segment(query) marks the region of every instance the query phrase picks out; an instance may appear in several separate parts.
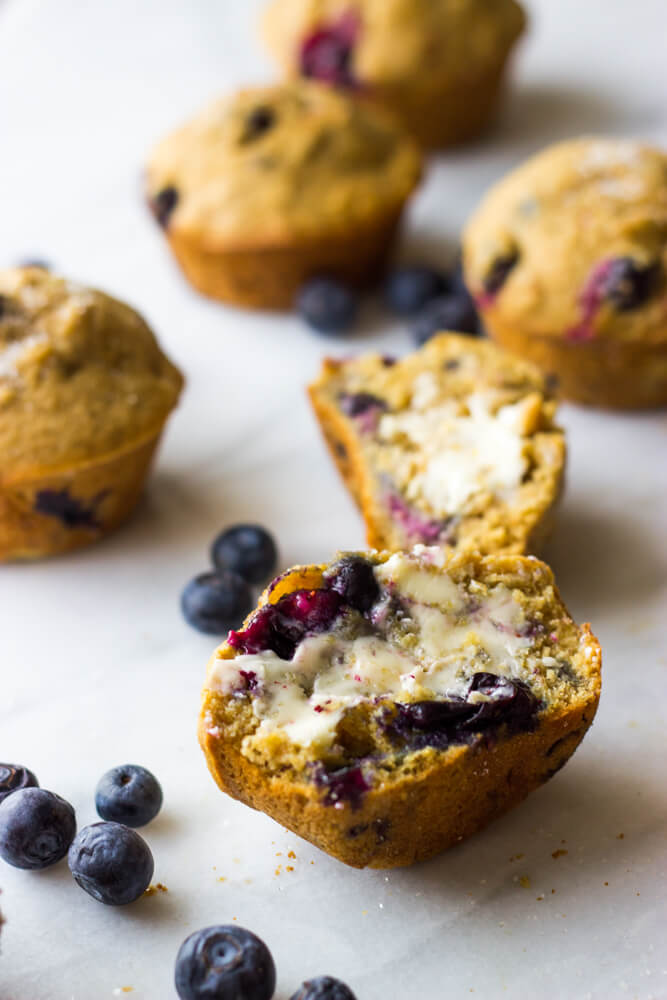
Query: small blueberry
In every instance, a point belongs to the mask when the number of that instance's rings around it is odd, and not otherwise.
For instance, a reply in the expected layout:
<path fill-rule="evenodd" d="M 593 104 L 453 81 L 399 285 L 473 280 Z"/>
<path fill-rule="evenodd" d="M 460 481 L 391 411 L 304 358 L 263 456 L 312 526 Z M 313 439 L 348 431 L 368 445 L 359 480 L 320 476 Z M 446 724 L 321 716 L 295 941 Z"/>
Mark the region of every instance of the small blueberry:
<path fill-rule="evenodd" d="M 99 822 L 83 828 L 74 839 L 68 853 L 68 865 L 77 884 L 95 899 L 107 905 L 126 905 L 138 899 L 149 886 L 154 870 L 153 856 L 147 844 L 140 835 L 128 827 L 114 822 Z"/>
<path fill-rule="evenodd" d="M 0 804 L 0 857 L 12 866 L 23 869 L 43 869 L 54 864 L 66 855 L 76 831 L 75 813 L 71 805 L 55 793 L 36 787 L 26 787 L 10 793 Z"/>
<path fill-rule="evenodd" d="M 102 819 L 124 824 L 133 828 L 140 827 L 150 822 L 159 813 L 163 799 L 161 786 L 152 773 L 141 766 L 129 764 L 112 768 L 102 776 L 96 788 L 95 801 L 97 811 Z"/>
<path fill-rule="evenodd" d="M 235 925 L 210 926 L 193 933 L 182 944 L 177 956 L 175 970 L 175 986 L 180 1000 L 270 1000 L 275 990 L 276 974 L 273 958 L 264 942 L 251 932 Z"/>

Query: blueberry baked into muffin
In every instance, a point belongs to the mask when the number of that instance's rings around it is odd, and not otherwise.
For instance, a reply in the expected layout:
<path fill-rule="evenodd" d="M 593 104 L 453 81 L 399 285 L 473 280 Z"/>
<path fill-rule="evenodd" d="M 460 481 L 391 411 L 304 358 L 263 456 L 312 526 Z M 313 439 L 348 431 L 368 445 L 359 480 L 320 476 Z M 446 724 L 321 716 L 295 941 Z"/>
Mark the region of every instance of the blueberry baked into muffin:
<path fill-rule="evenodd" d="M 555 424 L 555 405 L 537 368 L 511 357 L 490 342 L 445 332 L 431 339 L 423 348 L 399 361 L 376 355 L 347 360 L 325 360 L 320 376 L 310 387 L 311 400 L 332 455 L 365 520 L 369 546 L 379 549 L 406 549 L 417 543 L 475 549 L 483 553 L 519 553 L 536 551 L 550 530 L 554 510 L 562 490 L 566 452 L 564 434 Z"/>
<path fill-rule="evenodd" d="M 305 82 L 251 89 L 215 102 L 189 123 L 157 145 L 147 170 L 148 199 L 188 280 L 204 294 L 233 304 L 261 308 L 291 308 L 299 287 L 311 276 L 325 274 L 360 286 L 375 280 L 382 271 L 405 204 L 420 178 L 421 159 L 416 143 L 381 110 L 361 105 L 317 83 Z"/>
<path fill-rule="evenodd" d="M 441 147 L 468 140 L 483 130 L 497 109 L 508 58 L 526 23 L 523 10 L 515 0 L 271 0 L 263 19 L 263 33 L 268 46 L 288 77 L 313 78 L 385 105 L 428 147 Z"/>
<path fill-rule="evenodd" d="M 150 329 L 134 309 L 106 295 L 35 268 L 0 271 L 0 543 L 0 560 L 42 557 L 84 545 L 106 535 L 126 518 L 136 504 L 167 417 L 177 402 L 183 378 L 161 351 Z"/>
<path fill-rule="evenodd" d="M 562 396 L 587 404 L 624 408 L 640 408 L 667 404 L 667 153 L 626 139 L 583 138 L 551 146 L 504 178 L 488 193 L 469 222 L 464 237 L 465 274 L 491 336 L 514 353 L 535 362 L 546 373 L 559 379 Z"/>
<path fill-rule="evenodd" d="M 514 805 L 561 768 L 579 744 L 594 717 L 600 694 L 600 648 L 588 625 L 576 626 L 562 603 L 549 568 L 532 557 L 459 554 L 448 558 L 443 549 L 418 546 L 411 553 L 344 555 L 331 565 L 294 568 L 275 580 L 262 597 L 259 608 L 220 646 L 209 663 L 200 722 L 200 739 L 212 774 L 224 792 L 258 809 L 348 865 L 384 868 L 407 865 L 435 854 L 469 836 Z"/>

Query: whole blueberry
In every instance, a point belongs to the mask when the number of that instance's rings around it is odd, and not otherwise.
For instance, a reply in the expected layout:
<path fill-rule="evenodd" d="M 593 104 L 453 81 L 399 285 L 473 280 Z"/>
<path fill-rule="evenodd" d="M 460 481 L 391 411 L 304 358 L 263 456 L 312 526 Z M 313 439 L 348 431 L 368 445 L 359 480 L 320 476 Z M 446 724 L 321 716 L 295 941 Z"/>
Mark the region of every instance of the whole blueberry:
<path fill-rule="evenodd" d="M 217 572 L 207 572 L 196 577 L 187 584 L 181 596 L 181 610 L 188 624 L 205 633 L 215 635 L 222 635 L 240 624 L 253 607 L 253 598 L 248 583 L 239 575 L 229 570 L 221 570 Z"/>
<path fill-rule="evenodd" d="M 358 304 L 357 297 L 351 289 L 334 279 L 324 277 L 312 279 L 301 287 L 297 295 L 296 309 L 308 326 L 320 332 L 335 334 L 348 330 L 356 316 Z"/>
<path fill-rule="evenodd" d="M 95 899 L 107 905 L 126 905 L 138 899 L 149 886 L 154 870 L 153 856 L 147 844 L 141 836 L 129 827 L 113 822 L 99 822 L 83 828 L 74 839 L 68 853 L 68 865 L 77 884 Z"/>
<path fill-rule="evenodd" d="M 179 192 L 175 187 L 170 185 L 157 192 L 153 197 L 150 204 L 153 214 L 159 224 L 163 228 L 167 228 L 172 214 L 178 204 L 179 198 Z"/>
<path fill-rule="evenodd" d="M 327 976 L 322 976 L 305 981 L 297 992 L 293 994 L 290 1000 L 356 1000 L 355 996 L 348 986 L 338 979 Z"/>
<path fill-rule="evenodd" d="M 24 766 L 11 764 L 0 763 L 0 802 L 2 802 L 7 796 L 20 789 L 28 787 L 38 787 L 39 783 L 34 773 Z"/>
<path fill-rule="evenodd" d="M 77 830 L 74 810 L 70 804 L 56 794 L 37 787 L 27 787 L 11 793 L 0 804 L 0 857 L 12 866 L 23 869 L 41 869 L 51 866 L 65 856 Z"/>
<path fill-rule="evenodd" d="M 181 1000 L 270 1000 L 275 990 L 276 975 L 274 961 L 266 945 L 257 936 L 241 927 L 233 925 L 210 926 L 193 933 L 182 944 L 177 956 L 175 968 L 175 988 Z"/>
<path fill-rule="evenodd" d="M 426 305 L 415 321 L 413 329 L 413 336 L 416 343 L 421 346 L 439 331 L 451 331 L 475 335 L 479 334 L 479 323 L 476 311 L 471 298 L 463 288 L 458 291 L 434 300 Z"/>
<path fill-rule="evenodd" d="M 95 794 L 95 803 L 97 811 L 102 819 L 124 824 L 133 828 L 144 826 L 156 817 L 160 810 L 163 799 L 161 786 L 151 772 L 141 766 L 129 764 L 112 768 L 103 775 L 97 786 Z"/>
<path fill-rule="evenodd" d="M 642 306 L 651 295 L 657 286 L 659 275 L 659 267 L 655 264 L 643 265 L 630 257 L 620 257 L 610 261 L 604 281 L 604 292 L 606 296 L 619 311 L 628 311 Z"/>
<path fill-rule="evenodd" d="M 385 298 L 390 308 L 400 315 L 411 315 L 418 312 L 431 301 L 439 297 L 449 289 L 449 283 L 447 277 L 440 272 L 428 267 L 405 267 L 396 270 L 390 274 L 385 284 Z"/>
<path fill-rule="evenodd" d="M 358 556 L 345 556 L 333 567 L 329 582 L 332 589 L 340 594 L 346 604 L 362 612 L 368 611 L 378 599 L 380 590 L 372 564 L 362 557 Z"/>
<path fill-rule="evenodd" d="M 240 524 L 227 529 L 217 536 L 211 548 L 212 562 L 218 571 L 229 570 L 239 575 L 249 583 L 256 584 L 262 582 L 275 571 L 277 560 L 277 549 L 273 537 L 261 526 L 250 524 Z"/>

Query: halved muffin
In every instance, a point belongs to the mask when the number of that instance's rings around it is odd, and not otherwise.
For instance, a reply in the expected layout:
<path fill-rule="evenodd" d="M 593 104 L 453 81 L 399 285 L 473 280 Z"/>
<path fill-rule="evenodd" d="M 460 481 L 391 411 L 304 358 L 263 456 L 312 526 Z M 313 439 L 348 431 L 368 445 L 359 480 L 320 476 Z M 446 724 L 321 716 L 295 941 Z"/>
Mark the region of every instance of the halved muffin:
<path fill-rule="evenodd" d="M 571 756 L 593 720 L 600 695 L 600 648 L 588 625 L 577 627 L 562 604 L 550 568 L 531 557 L 464 554 L 448 557 L 442 549 L 417 546 L 412 553 L 344 555 L 328 566 L 297 567 L 278 577 L 262 596 L 259 608 L 218 649 L 209 663 L 200 721 L 200 739 L 211 772 L 223 791 L 258 809 L 348 865 L 384 868 L 407 865 L 441 851 L 483 827 L 553 775 Z"/>
<path fill-rule="evenodd" d="M 400 361 L 376 355 L 347 360 L 326 360 L 319 378 L 309 387 L 311 401 L 332 455 L 365 520 L 368 544 L 377 549 L 407 549 L 416 543 L 439 544 L 453 549 L 472 548 L 482 552 L 535 552 L 550 530 L 553 512 L 562 491 L 566 453 L 564 434 L 555 423 L 556 407 L 544 378 L 535 367 L 511 357 L 488 341 L 443 332 Z"/>

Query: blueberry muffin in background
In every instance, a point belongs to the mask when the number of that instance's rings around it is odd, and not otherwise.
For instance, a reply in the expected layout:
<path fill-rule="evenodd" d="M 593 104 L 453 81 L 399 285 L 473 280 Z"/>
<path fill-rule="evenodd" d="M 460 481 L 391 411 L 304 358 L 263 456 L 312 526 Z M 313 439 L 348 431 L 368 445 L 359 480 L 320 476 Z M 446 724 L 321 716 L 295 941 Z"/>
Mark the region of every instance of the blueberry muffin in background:
<path fill-rule="evenodd" d="M 592 137 L 567 141 L 546 149 L 501 180 L 487 193 L 463 233 L 465 276 L 490 334 L 504 347 L 536 364 L 559 384 L 563 397 L 586 404 L 622 408 L 637 408 L 667 405 L 667 153 L 631 140 Z"/>
<path fill-rule="evenodd" d="M 309 388 L 311 401 L 332 455 L 365 520 L 368 546 L 388 550 L 407 549 L 418 543 L 442 546 L 450 550 L 473 549 L 482 553 L 535 553 L 550 534 L 556 507 L 563 489 L 566 457 L 565 435 L 555 422 L 556 405 L 538 369 L 509 355 L 487 340 L 441 332 L 418 351 L 394 362 L 376 354 L 345 360 L 326 359 L 320 375 Z"/>
<path fill-rule="evenodd" d="M 464 553 L 449 557 L 443 549 L 418 546 L 411 552 L 344 554 L 328 565 L 297 567 L 278 577 L 262 596 L 258 609 L 216 650 L 208 666 L 198 733 L 211 773 L 223 791 L 266 814 L 350 866 L 384 868 L 414 864 L 456 844 L 516 804 L 565 765 L 593 721 L 600 694 L 600 646 L 588 625 L 576 626 L 562 602 L 550 569 L 535 558 Z"/>
<path fill-rule="evenodd" d="M 167 417 L 176 404 L 183 384 L 182 376 L 161 351 L 150 328 L 134 310 L 111 297 L 36 268 L 0 270 L 0 542 L 0 560 L 44 557 L 87 544 L 109 533 L 126 518 L 136 504 Z"/>
<path fill-rule="evenodd" d="M 362 105 L 319 84 L 305 81 L 244 91 L 219 100 L 156 147 L 147 169 L 147 194 L 152 210 L 188 280 L 204 294 L 229 303 L 256 308 L 292 308 L 298 289 L 309 277 L 324 274 L 361 286 L 378 279 L 384 267 L 405 203 L 420 179 L 421 159 L 417 144 L 380 109 Z"/>
<path fill-rule="evenodd" d="M 515 0 L 272 0 L 265 12 L 261 28 L 267 45 L 288 77 L 312 77 L 361 97 L 369 98 L 389 107 L 426 148 L 446 147 L 472 139 L 482 131 L 494 115 L 502 89 L 508 58 L 526 23 L 524 12 Z"/>

